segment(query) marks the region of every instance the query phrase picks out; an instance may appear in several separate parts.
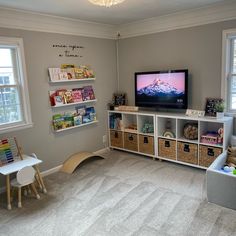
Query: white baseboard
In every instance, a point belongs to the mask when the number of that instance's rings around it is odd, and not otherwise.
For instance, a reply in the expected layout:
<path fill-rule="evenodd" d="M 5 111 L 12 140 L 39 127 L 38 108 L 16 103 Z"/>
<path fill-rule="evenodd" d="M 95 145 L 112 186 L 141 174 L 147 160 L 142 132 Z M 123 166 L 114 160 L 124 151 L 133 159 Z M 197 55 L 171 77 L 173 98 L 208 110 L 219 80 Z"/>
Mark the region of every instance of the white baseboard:
<path fill-rule="evenodd" d="M 57 172 L 61 169 L 62 165 L 61 165 L 54 167 L 50 169 L 43 171 L 41 173 L 43 177 L 50 175 Z M 94 152 L 92 152 L 96 155 L 100 155 L 110 150 L 109 147 L 108 147 L 101 149 Z M 6 191 L 6 187 L 1 187 L 0 190 L 0 194 Z"/>
<path fill-rule="evenodd" d="M 42 176 L 45 177 L 43 176 L 48 176 L 49 175 L 57 172 L 61 169 L 62 165 L 58 165 L 60 166 L 57 166 L 47 170 L 41 172 Z"/>
<path fill-rule="evenodd" d="M 101 149 L 94 152 L 93 153 L 97 155 L 103 154 L 104 153 L 110 150 L 109 147 L 107 147 L 102 149 Z"/>

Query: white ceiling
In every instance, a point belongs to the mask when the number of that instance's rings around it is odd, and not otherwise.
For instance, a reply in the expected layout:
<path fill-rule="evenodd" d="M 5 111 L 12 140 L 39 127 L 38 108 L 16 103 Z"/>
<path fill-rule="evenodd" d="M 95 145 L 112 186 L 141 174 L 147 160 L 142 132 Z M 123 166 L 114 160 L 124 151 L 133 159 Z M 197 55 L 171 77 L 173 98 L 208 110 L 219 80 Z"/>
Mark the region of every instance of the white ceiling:
<path fill-rule="evenodd" d="M 4 7 L 18 9 L 59 16 L 95 22 L 116 25 L 124 24 L 132 22 L 149 18 L 156 17 L 187 10 L 204 7 L 213 4 L 219 4 L 233 2 L 236 0 L 126 0 L 124 3 L 108 8 L 96 6 L 92 4 L 86 0 L 19 0 L 0 0 L 0 7 Z"/>

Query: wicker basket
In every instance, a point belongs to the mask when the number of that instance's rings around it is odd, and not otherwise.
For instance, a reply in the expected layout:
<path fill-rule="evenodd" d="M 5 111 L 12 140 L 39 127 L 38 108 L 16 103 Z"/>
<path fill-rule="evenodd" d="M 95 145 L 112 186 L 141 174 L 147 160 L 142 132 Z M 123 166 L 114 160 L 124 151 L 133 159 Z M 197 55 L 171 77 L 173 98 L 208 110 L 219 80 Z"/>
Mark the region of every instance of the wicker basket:
<path fill-rule="evenodd" d="M 207 146 L 203 145 L 200 145 L 200 149 L 199 164 L 200 166 L 209 167 L 214 160 L 222 153 L 222 148 L 212 147 Z"/>
<path fill-rule="evenodd" d="M 124 132 L 120 131 L 111 130 L 110 133 L 110 143 L 111 141 L 110 145 L 116 147 L 123 148 L 123 133 Z"/>
<path fill-rule="evenodd" d="M 138 151 L 137 135 L 138 134 L 130 133 L 126 133 L 125 131 L 124 136 L 124 148 L 130 150 L 134 151 Z"/>
<path fill-rule="evenodd" d="M 176 160 L 176 141 L 174 140 L 159 138 L 158 141 L 158 156 L 163 157 L 169 159 Z"/>
<path fill-rule="evenodd" d="M 177 160 L 180 161 L 188 163 L 197 165 L 198 163 L 198 146 L 199 145 L 190 143 L 184 142 L 178 142 L 177 147 Z"/>
<path fill-rule="evenodd" d="M 148 154 L 154 155 L 154 137 L 151 136 L 139 135 L 139 152 L 140 152 Z"/>

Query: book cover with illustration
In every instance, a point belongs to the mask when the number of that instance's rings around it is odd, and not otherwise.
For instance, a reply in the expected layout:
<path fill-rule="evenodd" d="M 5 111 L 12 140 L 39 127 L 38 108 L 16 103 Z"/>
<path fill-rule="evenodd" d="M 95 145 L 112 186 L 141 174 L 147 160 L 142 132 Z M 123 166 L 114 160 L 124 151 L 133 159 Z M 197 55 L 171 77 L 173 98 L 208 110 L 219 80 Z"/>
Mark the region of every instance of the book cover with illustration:
<path fill-rule="evenodd" d="M 54 98 L 54 100 L 55 106 L 59 106 L 64 104 L 64 102 L 63 97 L 59 95 L 55 95 Z"/>
<path fill-rule="evenodd" d="M 61 74 L 61 69 L 59 68 L 48 68 L 49 75 L 50 79 L 50 81 L 55 82 L 60 80 L 59 75 L 60 72 Z"/>
<path fill-rule="evenodd" d="M 53 127 L 55 131 L 59 130 L 64 128 L 64 117 L 60 114 L 56 114 L 52 116 L 53 120 Z"/>
<path fill-rule="evenodd" d="M 75 78 L 78 79 L 84 79 L 84 75 L 83 70 L 82 68 L 75 68 L 74 70 L 75 74 Z"/>
<path fill-rule="evenodd" d="M 82 90 L 83 97 L 83 101 L 89 100 L 93 100 L 95 99 L 95 95 L 93 89 L 93 87 L 89 85 L 90 86 L 87 86 L 83 87 L 83 92 Z"/>
<path fill-rule="evenodd" d="M 82 88 L 76 88 L 72 89 L 72 97 L 74 102 L 79 102 L 83 101 L 82 94 Z"/>
<path fill-rule="evenodd" d="M 83 122 L 83 116 L 79 115 L 78 116 L 74 116 L 74 125 L 76 126 L 77 125 L 81 125 Z"/>
<path fill-rule="evenodd" d="M 77 106 L 75 107 L 77 115 L 81 115 L 82 116 L 86 114 L 86 106 L 82 105 L 83 106 Z"/>
<path fill-rule="evenodd" d="M 64 98 L 65 104 L 73 103 L 74 102 L 73 99 L 72 94 L 72 90 L 68 90 L 64 92 Z"/>

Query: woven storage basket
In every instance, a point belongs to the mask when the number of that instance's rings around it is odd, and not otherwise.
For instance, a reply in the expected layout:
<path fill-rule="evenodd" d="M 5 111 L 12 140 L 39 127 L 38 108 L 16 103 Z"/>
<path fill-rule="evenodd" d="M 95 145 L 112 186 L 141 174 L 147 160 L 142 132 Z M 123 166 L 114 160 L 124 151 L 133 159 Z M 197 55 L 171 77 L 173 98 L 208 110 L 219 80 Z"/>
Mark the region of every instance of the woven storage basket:
<path fill-rule="evenodd" d="M 137 135 L 138 134 L 128 133 L 124 133 L 124 148 L 129 150 L 138 151 Z"/>
<path fill-rule="evenodd" d="M 154 137 L 151 136 L 139 135 L 139 152 L 140 152 L 148 154 L 154 155 Z"/>
<path fill-rule="evenodd" d="M 122 131 L 118 131 L 112 130 L 110 132 L 110 138 L 111 146 L 122 148 L 123 148 L 123 135 Z"/>
<path fill-rule="evenodd" d="M 222 153 L 222 148 L 212 147 L 207 146 L 203 145 L 200 145 L 200 149 L 199 164 L 200 166 L 209 167 L 214 160 Z"/>
<path fill-rule="evenodd" d="M 169 159 L 176 160 L 176 141 L 174 140 L 159 138 L 158 141 L 158 156 L 163 157 Z"/>
<path fill-rule="evenodd" d="M 182 142 L 178 142 L 177 147 L 177 160 L 180 161 L 188 163 L 197 165 L 198 163 L 198 146 L 199 145 L 190 143 Z"/>

